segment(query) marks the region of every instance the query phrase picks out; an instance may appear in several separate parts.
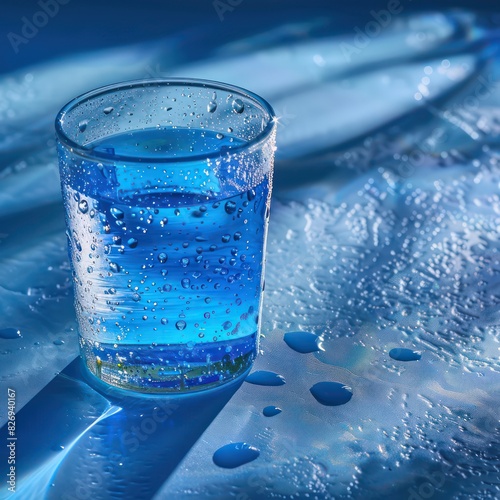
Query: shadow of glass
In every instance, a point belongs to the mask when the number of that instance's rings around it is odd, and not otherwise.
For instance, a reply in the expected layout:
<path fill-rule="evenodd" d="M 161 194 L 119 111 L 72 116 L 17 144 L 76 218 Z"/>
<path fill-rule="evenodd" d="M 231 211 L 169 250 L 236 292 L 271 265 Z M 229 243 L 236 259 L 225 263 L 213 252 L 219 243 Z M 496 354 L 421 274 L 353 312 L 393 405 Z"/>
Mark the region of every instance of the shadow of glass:
<path fill-rule="evenodd" d="M 85 369 L 78 357 L 20 411 L 16 420 L 16 457 L 16 491 L 21 498 L 39 498 L 65 500 L 128 498 L 151 499 L 193 445 L 241 385 L 246 374 L 220 388 L 186 395 L 143 395 L 113 388 L 96 381 Z M 8 429 L 6 425 L 1 431 L 2 438 L 7 439 Z M 1 467 L 6 467 L 6 456 Z"/>

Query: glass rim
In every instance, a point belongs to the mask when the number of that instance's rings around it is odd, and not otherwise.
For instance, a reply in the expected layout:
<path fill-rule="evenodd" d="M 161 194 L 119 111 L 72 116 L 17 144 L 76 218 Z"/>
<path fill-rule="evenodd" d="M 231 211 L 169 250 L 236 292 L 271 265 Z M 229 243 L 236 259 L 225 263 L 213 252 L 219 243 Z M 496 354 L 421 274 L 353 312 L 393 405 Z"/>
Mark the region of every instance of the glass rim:
<path fill-rule="evenodd" d="M 173 78 L 162 78 L 140 79 L 125 81 L 99 87 L 84 93 L 74 98 L 64 105 L 58 113 L 55 120 L 55 128 L 58 141 L 64 146 L 85 159 L 93 159 L 105 162 L 110 160 L 109 155 L 93 151 L 71 139 L 64 130 L 64 119 L 67 113 L 83 103 L 112 92 L 151 86 L 180 86 L 201 87 L 216 90 L 227 91 L 249 99 L 268 114 L 267 121 L 264 128 L 253 139 L 247 140 L 242 144 L 231 148 L 223 152 L 218 150 L 206 154 L 148 159 L 152 163 L 178 163 L 219 158 L 225 154 L 235 154 L 243 152 L 250 152 L 254 150 L 268 139 L 276 128 L 277 119 L 273 108 L 265 99 L 250 91 L 241 87 L 217 81 L 193 78 L 171 77 Z M 133 163 L 143 163 L 142 158 L 118 155 L 112 158 L 116 161 L 125 161 Z"/>

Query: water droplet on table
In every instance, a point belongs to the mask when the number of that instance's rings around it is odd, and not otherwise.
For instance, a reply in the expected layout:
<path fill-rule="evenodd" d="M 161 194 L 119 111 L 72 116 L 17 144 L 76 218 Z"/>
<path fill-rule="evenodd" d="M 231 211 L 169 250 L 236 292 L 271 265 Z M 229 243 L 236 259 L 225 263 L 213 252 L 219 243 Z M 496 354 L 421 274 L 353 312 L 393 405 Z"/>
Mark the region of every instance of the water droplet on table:
<path fill-rule="evenodd" d="M 262 412 L 264 416 L 268 417 L 272 417 L 277 415 L 283 411 L 279 408 L 273 405 L 271 405 L 265 407 Z"/>
<path fill-rule="evenodd" d="M 6 328 L 4 329 L 0 329 L 0 338 L 5 339 L 14 339 L 21 338 L 22 336 L 20 330 L 15 328 Z"/>
<path fill-rule="evenodd" d="M 287 345 L 294 350 L 300 353 L 309 353 L 324 350 L 321 343 L 323 340 L 323 338 L 319 336 L 312 333 L 299 331 L 297 332 L 289 332 L 284 335 L 284 340 Z"/>
<path fill-rule="evenodd" d="M 336 406 L 345 404 L 351 400 L 353 394 L 351 388 L 340 382 L 319 382 L 310 388 L 310 392 L 318 402 L 326 406 Z"/>
<path fill-rule="evenodd" d="M 255 371 L 247 376 L 245 380 L 247 382 L 255 385 L 270 386 L 280 386 L 285 384 L 286 382 L 283 376 L 271 371 Z"/>
<path fill-rule="evenodd" d="M 389 353 L 389 355 L 392 359 L 405 362 L 412 361 L 420 360 L 422 356 L 420 352 L 416 351 L 406 348 L 393 348 Z"/>
<path fill-rule="evenodd" d="M 228 444 L 218 449 L 213 456 L 213 462 L 219 467 L 232 469 L 250 462 L 258 458 L 261 452 L 255 447 L 243 442 L 234 443 Z"/>

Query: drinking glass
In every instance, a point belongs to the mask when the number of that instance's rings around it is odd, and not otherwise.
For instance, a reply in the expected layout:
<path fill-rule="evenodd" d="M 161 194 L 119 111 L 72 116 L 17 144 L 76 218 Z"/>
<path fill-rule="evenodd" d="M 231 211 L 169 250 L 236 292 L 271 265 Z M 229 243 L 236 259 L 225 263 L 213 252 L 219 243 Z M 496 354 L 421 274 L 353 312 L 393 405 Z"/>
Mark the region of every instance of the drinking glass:
<path fill-rule="evenodd" d="M 62 193 L 65 208 L 69 254 L 72 268 L 81 355 L 90 372 L 107 384 L 144 393 L 190 392 L 212 388 L 247 374 L 258 350 L 264 279 L 265 248 L 269 216 L 275 146 L 276 120 L 271 106 L 260 97 L 244 89 L 212 81 L 169 79 L 132 81 L 96 89 L 71 101 L 58 113 L 56 124 Z"/>

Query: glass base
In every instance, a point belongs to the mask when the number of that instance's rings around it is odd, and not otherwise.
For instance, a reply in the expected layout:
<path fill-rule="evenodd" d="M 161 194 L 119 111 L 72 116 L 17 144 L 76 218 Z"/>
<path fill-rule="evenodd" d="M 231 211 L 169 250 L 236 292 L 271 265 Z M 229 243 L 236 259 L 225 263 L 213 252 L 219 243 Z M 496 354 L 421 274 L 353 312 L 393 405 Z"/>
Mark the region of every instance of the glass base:
<path fill-rule="evenodd" d="M 91 373 L 102 381 L 115 387 L 145 393 L 188 393 L 214 388 L 236 379 L 249 370 L 257 353 L 256 333 L 240 339 L 208 343 L 190 344 L 162 344 L 145 346 L 140 344 L 99 344 L 80 338 L 81 352 L 85 364 Z"/>

